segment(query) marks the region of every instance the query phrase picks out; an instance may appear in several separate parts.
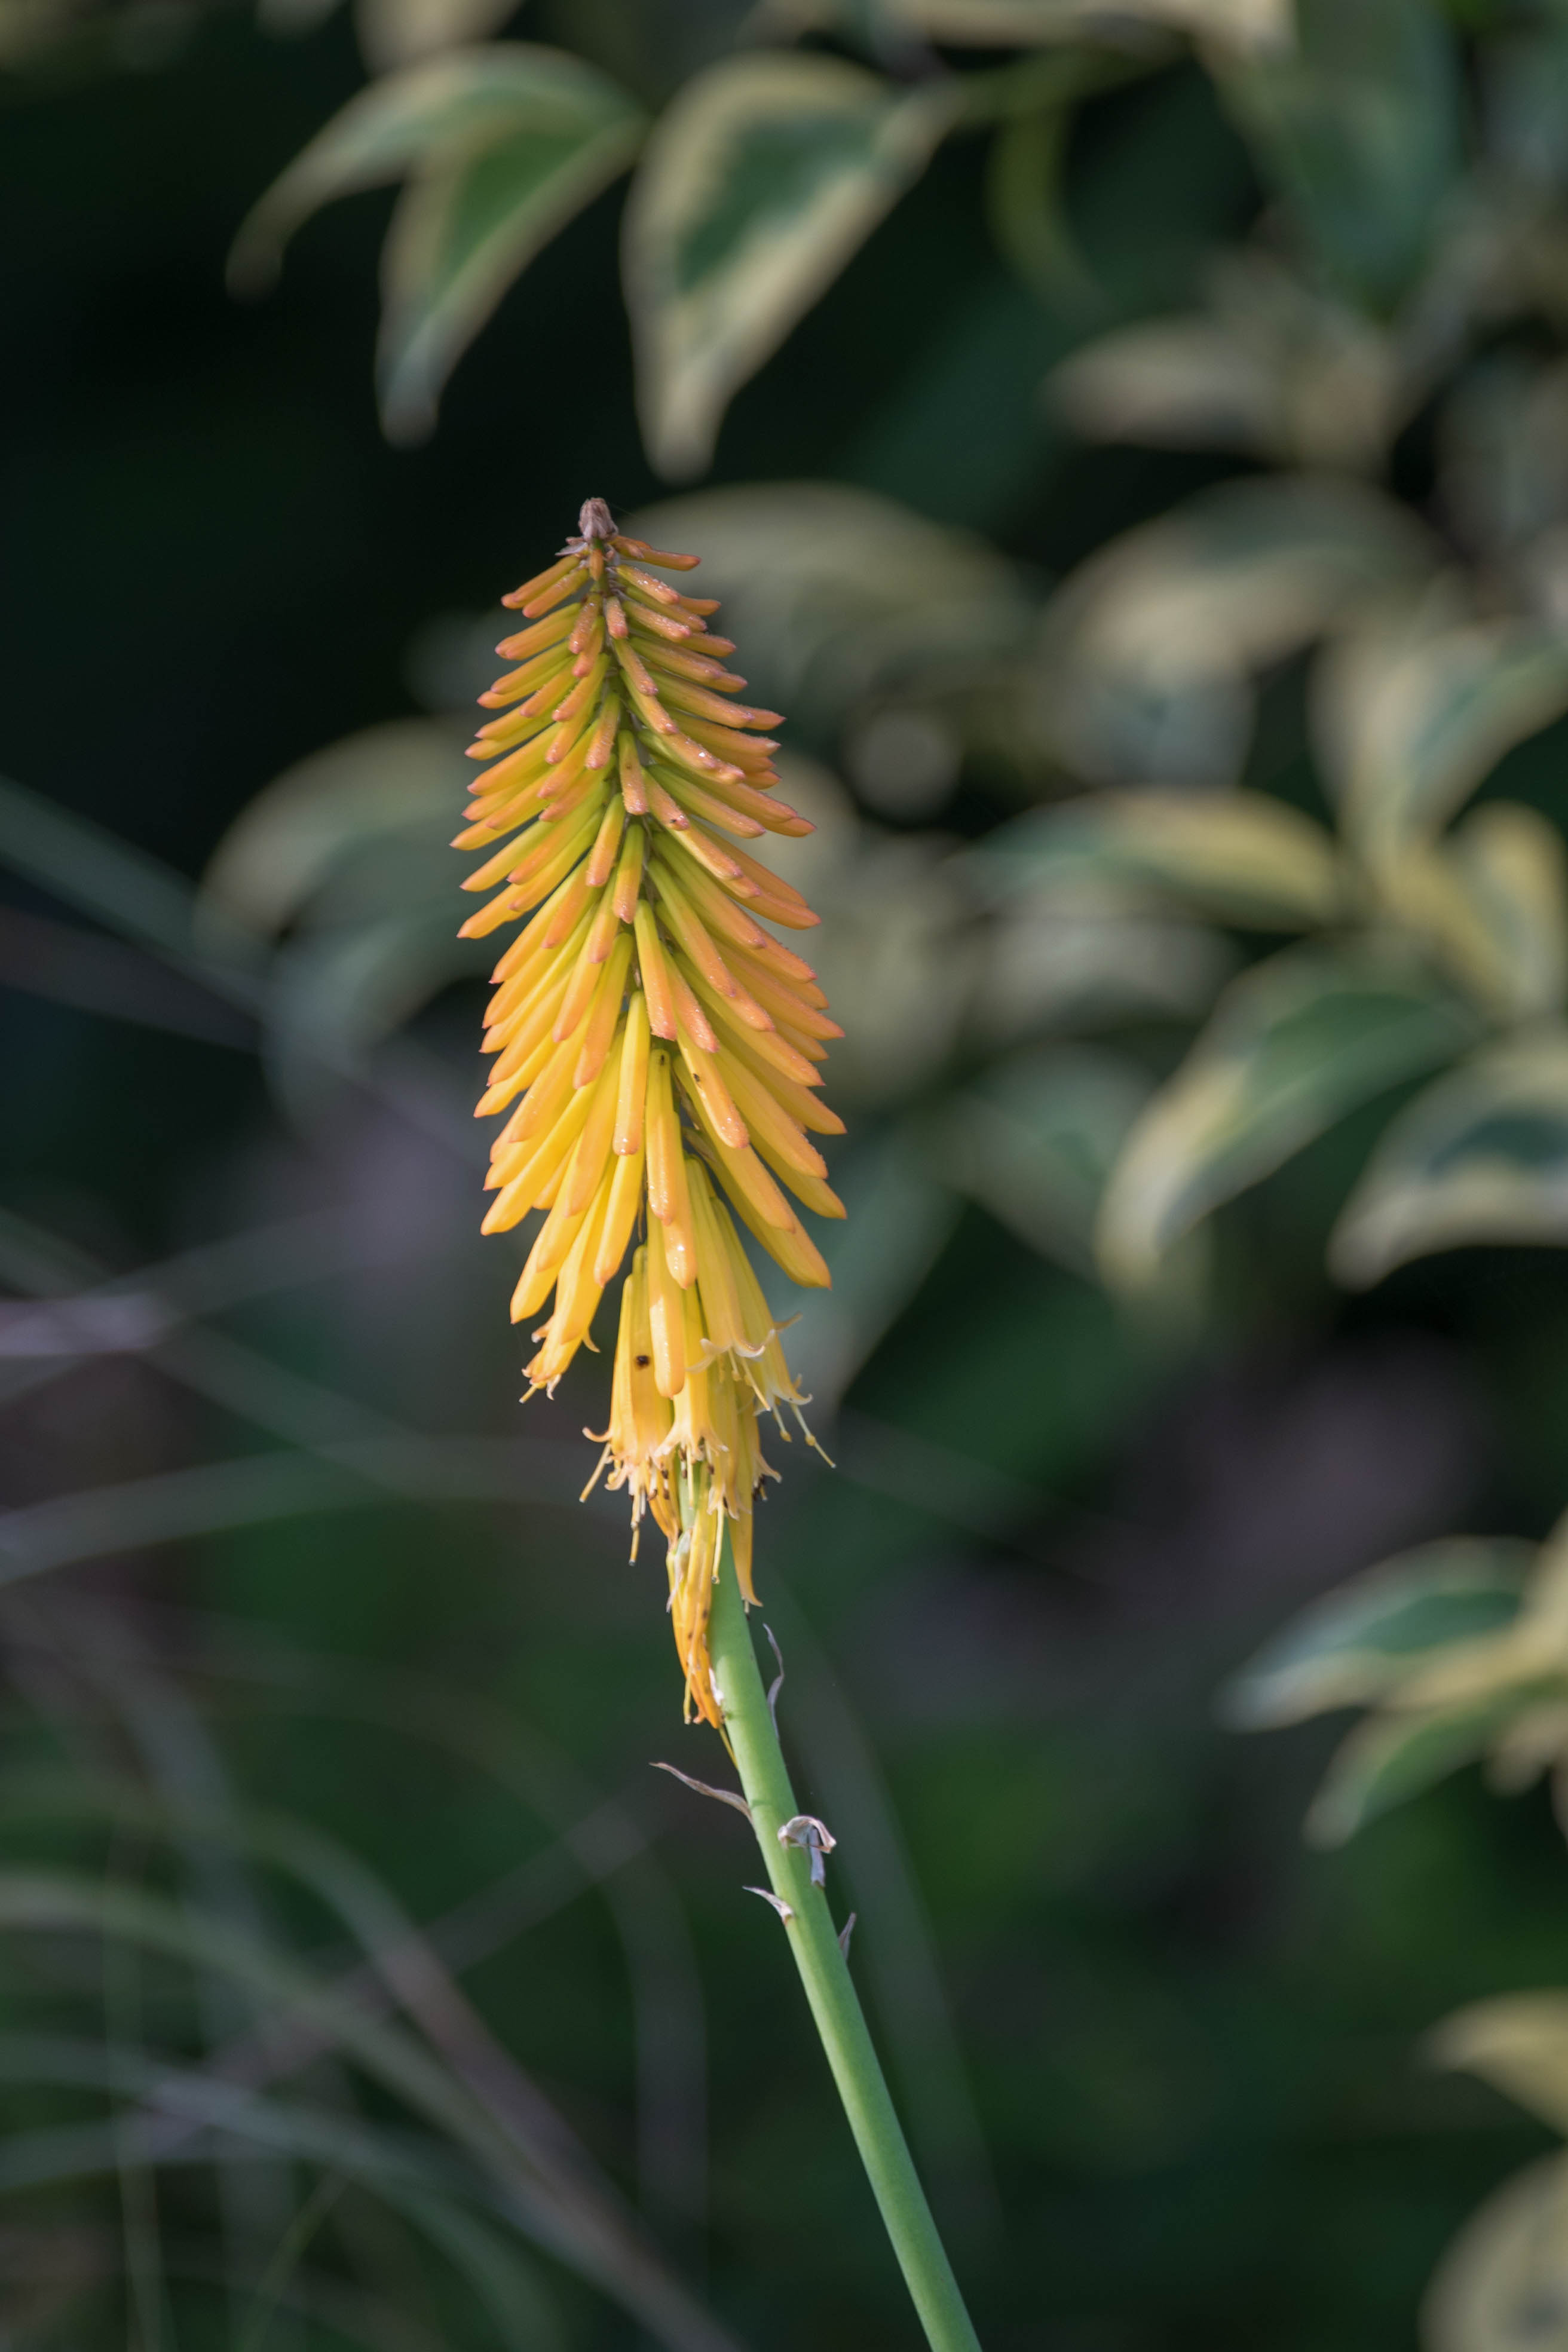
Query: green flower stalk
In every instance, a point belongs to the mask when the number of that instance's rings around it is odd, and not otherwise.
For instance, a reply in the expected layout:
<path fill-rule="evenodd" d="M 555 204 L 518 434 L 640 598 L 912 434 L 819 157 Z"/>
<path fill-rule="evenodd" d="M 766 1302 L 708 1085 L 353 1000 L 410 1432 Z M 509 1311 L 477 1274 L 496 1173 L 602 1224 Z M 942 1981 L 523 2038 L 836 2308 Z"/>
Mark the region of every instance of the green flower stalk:
<path fill-rule="evenodd" d="M 739 700 L 745 681 L 722 667 L 733 646 L 708 629 L 715 601 L 686 594 L 658 575 L 697 563 L 617 532 L 605 502 L 591 499 L 556 562 L 503 600 L 527 625 L 497 649 L 516 665 L 480 700 L 494 711 L 469 753 L 487 763 L 455 845 L 488 853 L 464 887 L 494 893 L 462 929 L 476 938 L 527 918 L 496 964 L 485 1048 L 496 1057 L 478 1114 L 510 1113 L 492 1147 L 487 1233 L 543 1212 L 511 1303 L 514 1322 L 539 1317 L 526 1393 L 552 1390 L 585 1341 L 606 1287 L 623 1274 L 609 1413 L 595 1477 L 629 1495 L 634 1535 L 650 1515 L 666 1538 L 669 1613 L 692 1715 L 718 1729 L 737 1765 L 771 1883 L 851 2126 L 931 2345 L 940 2352 L 975 2352 L 973 2335 L 902 2137 L 828 1912 L 822 1861 L 832 1837 L 796 1810 L 749 1635 L 754 1499 L 773 1471 L 762 1453 L 762 1419 L 804 1404 L 738 1224 L 800 1286 L 826 1286 L 829 1273 L 795 1208 L 842 1217 L 813 1136 L 843 1131 L 818 1093 L 827 1041 L 839 1034 L 810 965 L 775 937 L 818 922 L 802 898 L 740 844 L 813 829 L 773 791 L 775 714 Z"/>

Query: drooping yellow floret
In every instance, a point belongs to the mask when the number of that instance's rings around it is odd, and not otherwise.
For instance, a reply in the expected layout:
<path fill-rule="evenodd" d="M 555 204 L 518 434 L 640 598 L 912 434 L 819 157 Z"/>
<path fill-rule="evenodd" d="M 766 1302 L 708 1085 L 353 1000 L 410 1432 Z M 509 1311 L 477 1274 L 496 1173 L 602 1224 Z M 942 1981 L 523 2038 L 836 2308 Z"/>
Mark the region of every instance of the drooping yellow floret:
<path fill-rule="evenodd" d="M 670 1613 L 691 1710 L 719 1724 L 705 1635 L 725 1522 L 743 1592 L 752 1600 L 752 1503 L 773 1472 L 761 1453 L 759 1415 L 804 1405 L 735 1218 L 795 1283 L 825 1286 L 828 1271 L 788 1196 L 828 1217 L 844 1214 L 811 1136 L 843 1131 L 818 1095 L 824 1041 L 839 1034 L 811 968 L 763 926 L 805 930 L 818 920 L 801 897 L 738 843 L 808 834 L 812 826 L 773 793 L 775 714 L 736 699 L 746 682 L 722 667 L 733 646 L 706 627 L 715 601 L 687 595 L 657 575 L 697 563 L 616 532 L 605 502 L 594 499 L 555 563 L 502 600 L 529 624 L 497 648 L 514 666 L 479 700 L 498 715 L 481 727 L 469 756 L 486 762 L 455 845 L 483 853 L 465 888 L 494 893 L 462 928 L 472 938 L 528 918 L 495 968 L 485 1050 L 495 1056 L 478 1113 L 510 1112 L 492 1147 L 487 1233 L 543 1212 L 511 1302 L 514 1321 L 540 1316 L 526 1393 L 552 1389 L 585 1342 L 605 1290 L 634 1252 L 622 1288 L 609 1420 L 595 1475 L 630 1496 L 634 1533 L 650 1514 L 667 1538 Z"/>

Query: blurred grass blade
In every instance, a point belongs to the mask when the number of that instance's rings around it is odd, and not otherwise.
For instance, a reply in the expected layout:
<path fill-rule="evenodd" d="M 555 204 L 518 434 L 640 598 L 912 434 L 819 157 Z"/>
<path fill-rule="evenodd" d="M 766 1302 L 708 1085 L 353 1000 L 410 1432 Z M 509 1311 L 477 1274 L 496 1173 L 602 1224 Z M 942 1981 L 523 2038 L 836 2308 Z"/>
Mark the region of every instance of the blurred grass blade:
<path fill-rule="evenodd" d="M 129 938 L 142 940 L 218 994 L 250 1012 L 262 1012 L 268 994 L 254 936 L 200 912 L 196 891 L 181 877 L 86 821 L 0 777 L 0 861 L 47 887 L 65 901 L 87 909 Z M 375 1073 L 333 1057 L 336 1040 L 298 1032 L 293 1040 L 337 1079 L 348 1076 L 385 1101 L 411 1124 L 458 1151 L 470 1152 L 469 1129 L 439 1063 L 405 1039 L 384 1055 Z"/>
<path fill-rule="evenodd" d="M 569 1876 L 560 1896 L 591 1886 L 601 1894 L 624 1953 L 632 2002 L 637 2052 L 639 2188 L 646 2209 L 684 2228 L 703 2217 L 706 2195 L 706 2029 L 700 1978 L 687 1923 L 672 1885 L 637 1822 L 615 1801 L 603 1798 L 574 1763 L 512 1713 L 416 1675 L 334 1661 L 330 1668 L 305 1654 L 257 1655 L 254 1642 L 246 1641 L 209 1661 L 214 1670 L 270 1686 L 276 1701 L 361 1718 L 426 1738 L 490 1779 L 557 1835 L 556 1855 Z"/>
<path fill-rule="evenodd" d="M 67 2126 L 13 2133 L 0 2139 L 0 2190 L 22 2191 L 84 2183 L 113 2171 L 118 2142 L 128 2142 L 142 2161 L 163 2168 L 218 2165 L 225 2172 L 281 2157 L 331 2168 L 406 2216 L 450 2261 L 486 2307 L 508 2352 L 564 2352 L 565 2340 L 553 2303 L 535 2268 L 501 2233 L 453 2194 L 474 2189 L 435 2147 L 423 2147 L 408 2134 L 253 2095 L 141 2061 L 134 2068 L 97 2044 L 31 2034 L 0 2045 L 0 2082 L 103 2087 L 131 2096 L 144 2095 L 184 2117 L 205 2119 L 198 2137 L 169 2147 L 160 2115 L 142 2115 L 115 2123 Z"/>
<path fill-rule="evenodd" d="M 1258 1729 L 1293 1723 L 1321 1712 L 1378 1700 L 1421 1664 L 1427 1651 L 1501 1630 L 1513 1622 L 1537 1547 L 1513 1538 L 1447 1538 L 1399 1555 L 1332 1591 L 1288 1625 L 1230 1682 L 1221 1705 L 1226 1720 L 1237 1728 Z"/>
<path fill-rule="evenodd" d="M 276 277 L 287 242 L 300 226 L 326 203 L 363 188 L 402 178 L 417 167 L 479 151 L 486 143 L 533 134 L 544 141 L 592 139 L 610 121 L 628 116 L 631 105 L 615 83 L 576 56 L 531 44 L 505 43 L 448 52 L 374 81 L 345 105 L 264 194 L 243 224 L 229 258 L 230 284 L 238 291 L 263 291 Z"/>
<path fill-rule="evenodd" d="M 1474 1029 L 1461 1010 L 1394 956 L 1313 948 L 1289 949 L 1246 973 L 1223 994 L 1209 1026 L 1135 1126 L 1107 1189 L 1098 1230 L 1098 1257 L 1109 1280 L 1133 1288 L 1149 1282 L 1170 1247 L 1213 1209 L 1268 1174 L 1354 1107 L 1449 1055 L 1468 1042 Z"/>
<path fill-rule="evenodd" d="M 1334 845 L 1322 828 L 1296 810 L 1262 793 L 1167 791 L 1133 793 L 1107 792 L 1023 818 L 990 835 L 965 863 L 1000 898 L 1020 890 L 1060 895 L 1070 910 L 1071 893 L 1101 894 L 1108 884 L 1176 902 L 1201 914 L 1252 928 L 1310 929 L 1334 920 L 1344 902 Z"/>
<path fill-rule="evenodd" d="M 72 1647 L 83 1676 L 100 1692 L 109 1719 L 118 1717 L 170 1817 L 169 1831 L 185 1883 L 196 1902 L 237 1932 L 267 1945 L 275 1941 L 266 1903 L 236 1837 L 233 1795 L 225 1766 L 200 1715 L 179 1683 L 161 1671 L 132 1627 L 106 1613 L 78 1618 Z M 216 2187 L 220 2225 L 230 2262 L 237 2269 L 249 2267 L 268 2244 L 285 2238 L 299 2218 L 288 2168 L 258 2165 L 219 2175 Z M 237 1988 L 205 1975 L 196 1987 L 200 2029 L 209 2050 L 256 2020 L 257 2007 Z M 296 2332 L 283 2322 L 274 2352 L 288 2352 Z"/>
<path fill-rule="evenodd" d="M 184 877 L 86 819 L 7 779 L 0 778 L 0 862 L 197 976 L 220 993 L 248 1008 L 256 1003 L 258 990 L 244 961 L 247 941 L 226 935 L 215 939 L 206 952 L 197 945 L 193 928 L 195 892 Z"/>
<path fill-rule="evenodd" d="M 640 414 L 650 457 L 666 476 L 686 478 L 705 469 L 730 396 L 763 364 L 925 165 L 961 104 L 956 86 L 945 84 L 906 93 L 858 67 L 824 54 L 772 52 L 727 59 L 688 83 L 659 119 L 635 178 L 626 220 L 624 276 L 637 351 Z"/>
<path fill-rule="evenodd" d="M 565 223 L 630 164 L 643 138 L 644 119 L 629 102 L 621 101 L 579 127 L 554 132 L 529 128 L 491 143 L 443 155 L 417 173 L 399 201 L 382 257 L 383 319 L 377 353 L 377 376 L 383 420 L 389 439 L 405 444 L 424 440 L 434 429 L 441 390 L 453 367 L 517 277 Z"/>
<path fill-rule="evenodd" d="M 1352 1287 L 1369 1287 L 1397 1265 L 1429 1253 L 1467 1245 L 1492 1244 L 1559 1244 L 1568 1240 L 1568 1033 L 1557 1027 L 1490 1045 L 1422 1092 L 1393 1122 L 1343 1211 L 1330 1240 L 1330 1264 L 1337 1278 Z"/>
<path fill-rule="evenodd" d="M 79 1560 L 307 1512 L 363 1504 L 374 1497 L 374 1489 L 352 1472 L 301 1454 L 276 1451 L 82 1490 L 0 1515 L 0 1585 Z"/>
<path fill-rule="evenodd" d="M 279 2099 L 145 2050 L 63 2034 L 32 2032 L 0 2035 L 0 2084 L 100 2090 L 138 2105 L 119 2120 L 141 2161 L 163 2167 L 210 2160 L 214 2134 L 246 2144 L 248 2162 L 279 2154 L 336 2171 L 383 2191 L 388 2183 L 442 2194 L 483 2197 L 483 2178 L 434 2137 L 312 2105 Z M 0 2188 L 11 2192 L 39 2187 L 84 2168 L 113 2169 L 115 2123 L 62 2125 L 0 2137 Z"/>
<path fill-rule="evenodd" d="M 57 1874 L 0 1873 L 0 1928 L 20 1933 L 85 1933 L 114 1937 L 223 1975 L 253 1993 L 310 2020 L 341 2055 L 352 2060 L 451 2140 L 494 2183 L 494 2192 L 515 2224 L 593 2284 L 616 2300 L 674 2352 L 733 2352 L 732 2340 L 663 2270 L 654 2254 L 630 2236 L 619 2217 L 574 2182 L 531 2164 L 473 2094 L 401 2028 L 375 2021 L 319 1985 L 306 1970 L 278 1959 L 219 1923 L 124 1886 Z"/>
<path fill-rule="evenodd" d="M 249 1023 L 162 960 L 156 961 L 134 948 L 79 925 L 7 907 L 0 911 L 0 986 L 20 990 L 110 1020 L 129 1023 L 241 1051 L 254 1051 L 257 1033 Z"/>

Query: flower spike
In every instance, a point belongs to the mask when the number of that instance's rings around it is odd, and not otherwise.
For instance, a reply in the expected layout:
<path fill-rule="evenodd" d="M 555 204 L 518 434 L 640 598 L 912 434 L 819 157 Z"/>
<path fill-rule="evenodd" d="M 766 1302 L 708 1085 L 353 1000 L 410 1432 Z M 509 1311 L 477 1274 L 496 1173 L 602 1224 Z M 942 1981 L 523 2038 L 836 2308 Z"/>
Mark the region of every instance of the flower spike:
<path fill-rule="evenodd" d="M 501 601 L 527 624 L 497 647 L 514 667 L 479 699 L 490 712 L 469 754 L 483 762 L 457 845 L 483 853 L 465 888 L 493 893 L 462 928 L 470 938 L 523 921 L 495 969 L 485 1048 L 496 1056 L 477 1113 L 510 1112 L 492 1147 L 487 1233 L 541 1215 L 512 1302 L 513 1319 L 537 1325 L 526 1392 L 552 1391 L 589 1335 L 604 1293 L 624 1266 L 608 1419 L 594 1478 L 630 1497 L 634 1557 L 642 1519 L 651 1517 L 666 1538 L 669 1613 L 686 1683 L 686 1715 L 721 1724 L 706 1637 L 726 1520 L 742 1593 L 752 1601 L 752 1503 L 773 1471 L 761 1454 L 760 1416 L 805 1405 L 735 1219 L 797 1284 L 825 1286 L 828 1271 L 785 1194 L 821 1214 L 844 1214 L 810 1135 L 843 1131 L 816 1093 L 824 1038 L 838 1035 L 810 967 L 763 926 L 805 930 L 818 919 L 795 891 L 737 844 L 812 830 L 773 791 L 776 713 L 736 700 L 746 682 L 722 667 L 732 645 L 707 629 L 715 601 L 689 595 L 658 575 L 689 572 L 699 560 L 617 533 L 607 504 L 590 499 L 557 561 Z"/>

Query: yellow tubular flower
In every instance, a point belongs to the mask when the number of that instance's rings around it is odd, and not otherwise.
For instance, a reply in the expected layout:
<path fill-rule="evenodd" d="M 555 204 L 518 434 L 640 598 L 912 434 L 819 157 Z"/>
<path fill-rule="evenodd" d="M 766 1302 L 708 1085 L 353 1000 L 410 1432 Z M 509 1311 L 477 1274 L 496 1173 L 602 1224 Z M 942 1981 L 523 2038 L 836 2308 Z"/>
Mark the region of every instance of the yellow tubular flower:
<path fill-rule="evenodd" d="M 552 1390 L 589 1335 L 604 1291 L 634 1251 L 622 1287 L 608 1423 L 595 1479 L 629 1495 L 634 1535 L 650 1514 L 668 1540 L 668 1605 L 691 1715 L 720 1724 L 706 1635 L 725 1521 L 743 1593 L 752 1601 L 752 1502 L 773 1472 L 760 1451 L 759 1415 L 804 1405 L 735 1217 L 795 1283 L 821 1287 L 829 1275 L 787 1195 L 823 1215 L 843 1216 L 811 1135 L 843 1131 L 817 1094 L 826 1040 L 838 1035 L 811 968 L 763 926 L 804 930 L 817 919 L 796 892 L 737 844 L 813 829 L 773 793 L 775 714 L 736 699 L 745 682 L 722 667 L 733 646 L 706 626 L 715 602 L 686 595 L 658 575 L 696 564 L 616 532 L 607 506 L 593 499 L 556 562 L 502 601 L 528 624 L 497 648 L 515 667 L 479 699 L 491 711 L 468 756 L 486 762 L 455 845 L 483 853 L 465 888 L 494 893 L 462 929 L 473 938 L 527 919 L 496 966 L 484 1050 L 495 1056 L 477 1115 L 510 1112 L 492 1149 L 485 1232 L 503 1231 L 542 1211 L 512 1302 L 513 1320 L 531 1320 L 554 1298 L 526 1372 L 530 1393 Z"/>

